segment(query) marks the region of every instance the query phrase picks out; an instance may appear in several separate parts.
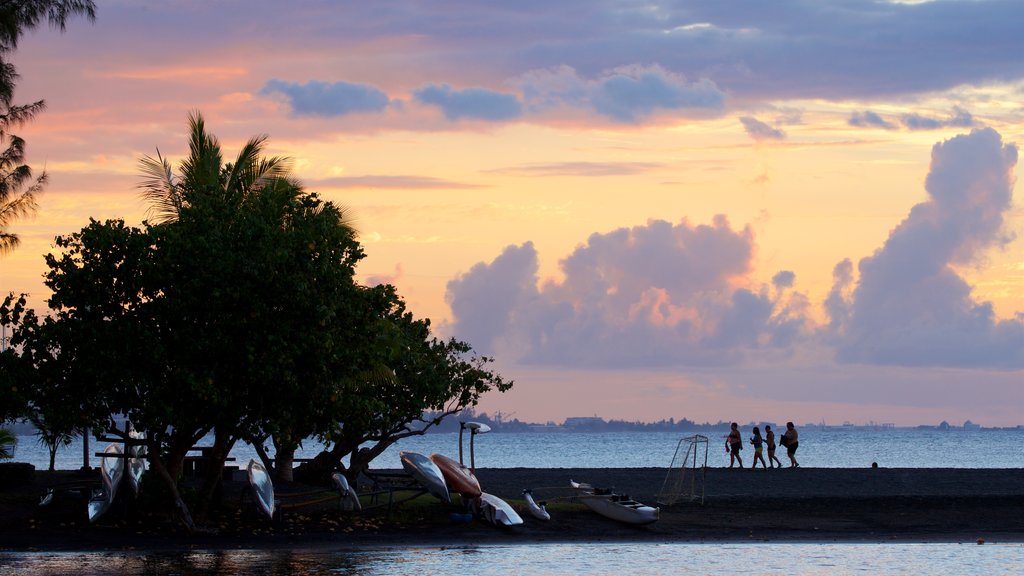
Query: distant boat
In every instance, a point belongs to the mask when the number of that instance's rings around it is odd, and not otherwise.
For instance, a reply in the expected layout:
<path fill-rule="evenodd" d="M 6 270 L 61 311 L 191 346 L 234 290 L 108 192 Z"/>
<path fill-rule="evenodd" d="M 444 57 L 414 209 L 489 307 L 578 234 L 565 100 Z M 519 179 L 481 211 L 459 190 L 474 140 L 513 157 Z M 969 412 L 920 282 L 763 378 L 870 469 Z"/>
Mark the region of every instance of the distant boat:
<path fill-rule="evenodd" d="M 94 522 L 104 514 L 111 507 L 116 496 L 119 485 L 124 473 L 125 465 L 125 459 L 120 447 L 116 443 L 111 443 L 104 450 L 104 455 L 101 459 L 101 474 L 102 488 L 94 490 L 88 504 L 88 516 L 90 523 Z"/>
<path fill-rule="evenodd" d="M 658 521 L 660 513 L 659 509 L 645 505 L 626 496 L 615 494 L 609 489 L 599 489 L 584 483 L 580 483 L 570 480 L 570 486 L 579 492 L 578 497 L 582 503 L 595 512 L 611 519 L 626 523 L 638 525 L 648 524 Z"/>
<path fill-rule="evenodd" d="M 422 486 L 430 493 L 446 503 L 451 503 L 451 497 L 442 470 L 430 458 L 414 452 L 400 451 L 400 458 L 404 469 Z"/>
<path fill-rule="evenodd" d="M 259 510 L 269 518 L 273 519 L 276 507 L 273 483 L 265 467 L 254 459 L 250 459 L 247 469 L 248 474 L 248 478 L 254 499 Z"/>

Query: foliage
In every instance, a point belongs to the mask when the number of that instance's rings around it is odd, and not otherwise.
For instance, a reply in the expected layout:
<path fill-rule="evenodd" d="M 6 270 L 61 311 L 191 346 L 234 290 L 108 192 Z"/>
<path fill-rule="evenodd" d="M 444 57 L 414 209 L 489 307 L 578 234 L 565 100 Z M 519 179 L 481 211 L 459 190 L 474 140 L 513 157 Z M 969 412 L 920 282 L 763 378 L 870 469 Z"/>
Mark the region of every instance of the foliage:
<path fill-rule="evenodd" d="M 6 428 L 0 428 L 0 460 L 12 459 L 14 456 L 15 449 L 17 442 L 17 438 L 12 431 Z"/>
<path fill-rule="evenodd" d="M 365 256 L 343 209 L 305 190 L 289 176 L 287 159 L 263 157 L 266 137 L 251 138 L 232 163 L 223 163 L 219 142 L 206 132 L 201 115 L 190 116 L 190 154 L 176 171 L 161 155 L 143 159 L 143 194 L 152 203 L 154 222 L 131 228 L 121 220 L 92 221 L 81 231 L 56 239 L 60 254 L 47 256 L 51 314 L 42 319 L 11 304 L 4 307 L 17 327 L 12 342 L 19 352 L 15 359 L 26 376 L 29 409 L 56 435 L 87 427 L 114 433 L 110 415 L 124 414 L 145 437 L 153 472 L 162 478 L 186 525 L 193 526 L 192 516 L 176 487 L 187 451 L 209 432 L 215 435 L 208 475 L 195 500 L 200 517 L 212 498 L 228 453 L 238 439 L 259 443 L 272 437 L 280 464 L 290 472 L 289 456 L 302 439 L 312 436 L 333 440 L 338 450 L 350 455 L 366 440 L 375 445 L 353 456 L 354 471 L 362 468 L 385 447 L 413 432 L 411 425 L 428 409 L 438 414 L 433 421 L 474 403 L 488 389 L 506 390 L 511 384 L 485 369 L 489 359 L 471 357 L 469 344 L 431 339 L 428 321 L 414 319 L 392 286 L 363 287 L 355 282 L 355 266 Z"/>
<path fill-rule="evenodd" d="M 444 342 L 431 337 L 429 320 L 416 320 L 391 285 L 381 285 L 366 291 L 378 319 L 372 333 L 374 343 L 367 367 L 348 385 L 348 394 L 340 398 L 332 410 L 336 424 L 321 439 L 334 443 L 331 449 L 318 456 L 306 469 L 310 477 L 322 476 L 331 468 L 342 468 L 341 459 L 350 458 L 346 473 L 351 482 L 368 467 L 371 461 L 402 438 L 422 434 L 445 418 L 477 404 L 481 395 L 492 390 L 504 392 L 513 384 L 487 368 L 493 359 L 473 355 L 469 344 L 454 339 Z M 430 414 L 430 419 L 424 419 L 425 412 Z"/>
<path fill-rule="evenodd" d="M 15 221 L 33 213 L 37 207 L 35 197 L 42 189 L 48 179 L 45 172 L 34 179 L 31 168 L 24 163 L 25 140 L 9 132 L 13 128 L 23 125 L 45 108 L 45 101 L 41 100 L 25 105 L 17 105 L 13 103 L 15 85 L 18 75 L 15 68 L 9 61 L 7 55 L 16 49 L 19 39 L 27 30 L 34 29 L 45 19 L 52 26 L 63 31 L 69 16 L 84 15 L 92 21 L 95 17 L 95 3 L 91 0 L 1 0 L 0 5 L 0 144 L 7 141 L 7 148 L 0 155 L 0 255 L 15 249 L 20 242 L 18 236 L 8 229 Z"/>

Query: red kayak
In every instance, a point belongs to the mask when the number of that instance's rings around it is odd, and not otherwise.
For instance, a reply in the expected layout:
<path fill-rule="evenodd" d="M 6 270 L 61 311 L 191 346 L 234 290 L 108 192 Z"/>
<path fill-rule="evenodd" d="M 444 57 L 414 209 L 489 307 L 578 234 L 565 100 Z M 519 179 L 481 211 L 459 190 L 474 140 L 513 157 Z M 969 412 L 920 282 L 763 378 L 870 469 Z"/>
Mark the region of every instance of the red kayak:
<path fill-rule="evenodd" d="M 460 494 L 463 498 L 471 499 L 480 497 L 482 492 L 480 483 L 468 467 L 444 455 L 434 453 L 429 457 L 441 471 L 446 483 L 450 490 Z"/>

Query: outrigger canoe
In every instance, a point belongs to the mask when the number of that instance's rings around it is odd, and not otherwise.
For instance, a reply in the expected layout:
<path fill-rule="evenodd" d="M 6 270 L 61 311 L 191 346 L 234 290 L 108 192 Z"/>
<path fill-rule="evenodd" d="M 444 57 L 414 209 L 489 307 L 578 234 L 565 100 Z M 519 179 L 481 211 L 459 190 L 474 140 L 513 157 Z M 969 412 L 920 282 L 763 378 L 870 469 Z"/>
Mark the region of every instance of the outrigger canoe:
<path fill-rule="evenodd" d="M 481 516 L 490 523 L 501 526 L 513 526 L 523 524 L 523 520 L 513 508 L 507 502 L 496 496 L 483 492 L 475 502 Z"/>
<path fill-rule="evenodd" d="M 124 472 L 126 459 L 122 457 L 122 451 L 117 444 L 111 443 L 104 450 L 104 455 L 101 459 L 101 472 L 102 488 L 94 491 L 88 503 L 88 516 L 90 523 L 94 522 L 106 512 L 112 505 L 115 498 Z"/>
<path fill-rule="evenodd" d="M 248 474 L 248 478 L 254 499 L 259 510 L 272 520 L 273 518 L 276 506 L 273 483 L 266 469 L 263 464 L 250 458 L 247 469 Z"/>
<path fill-rule="evenodd" d="M 334 472 L 332 475 L 332 481 L 335 487 L 338 491 L 343 504 L 348 506 L 348 508 L 357 511 L 361 511 L 361 503 L 358 494 L 354 488 L 352 488 L 346 477 L 341 472 Z"/>
<path fill-rule="evenodd" d="M 660 510 L 643 504 L 632 499 L 628 496 L 615 494 L 609 489 L 595 488 L 589 484 L 581 483 L 570 480 L 570 486 L 578 492 L 577 498 L 589 508 L 597 513 L 614 520 L 635 525 L 642 525 L 656 522 L 659 518 Z"/>
<path fill-rule="evenodd" d="M 430 456 L 430 460 L 440 469 L 446 483 L 450 490 L 460 494 L 465 499 L 479 498 L 482 492 L 479 482 L 471 470 L 462 464 L 444 455 L 435 453 Z"/>
<path fill-rule="evenodd" d="M 534 499 L 532 495 L 532 490 L 529 489 L 522 491 L 527 504 L 528 509 L 533 516 L 541 520 L 547 521 L 550 520 L 550 514 L 546 511 L 546 506 L 544 502 L 538 504 Z"/>
<path fill-rule="evenodd" d="M 400 451 L 400 457 L 403 467 L 422 487 L 445 503 L 451 503 L 451 498 L 446 481 L 441 469 L 430 458 L 414 452 Z"/>
<path fill-rule="evenodd" d="M 146 447 L 143 445 L 136 445 L 127 446 L 127 452 L 129 456 L 127 464 L 127 478 L 130 486 L 137 497 L 141 489 L 141 481 L 146 469 Z M 135 431 L 133 427 L 128 434 L 129 438 L 135 440 L 145 440 L 145 433 Z"/>

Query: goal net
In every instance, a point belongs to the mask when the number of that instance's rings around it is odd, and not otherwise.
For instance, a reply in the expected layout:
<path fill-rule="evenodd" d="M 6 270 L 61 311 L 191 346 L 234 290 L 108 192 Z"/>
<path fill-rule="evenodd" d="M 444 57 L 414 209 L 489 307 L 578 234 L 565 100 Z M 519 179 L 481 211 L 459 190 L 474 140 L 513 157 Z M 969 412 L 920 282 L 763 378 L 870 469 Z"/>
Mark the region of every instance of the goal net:
<path fill-rule="evenodd" d="M 676 450 L 666 475 L 661 491 L 658 495 L 658 503 L 666 506 L 670 506 L 685 501 L 698 501 L 703 505 L 705 490 L 705 471 L 707 466 L 708 444 L 708 437 L 701 435 L 696 435 L 683 438 L 678 442 Z"/>

